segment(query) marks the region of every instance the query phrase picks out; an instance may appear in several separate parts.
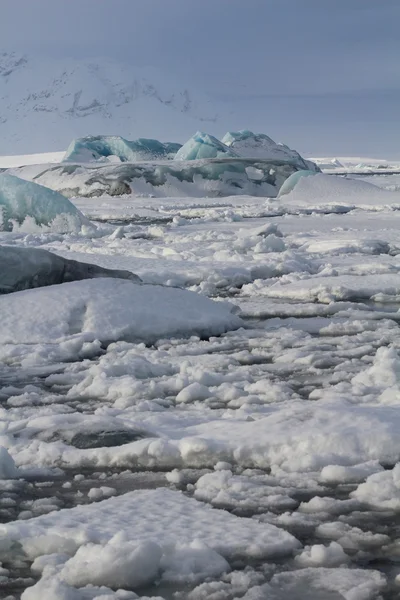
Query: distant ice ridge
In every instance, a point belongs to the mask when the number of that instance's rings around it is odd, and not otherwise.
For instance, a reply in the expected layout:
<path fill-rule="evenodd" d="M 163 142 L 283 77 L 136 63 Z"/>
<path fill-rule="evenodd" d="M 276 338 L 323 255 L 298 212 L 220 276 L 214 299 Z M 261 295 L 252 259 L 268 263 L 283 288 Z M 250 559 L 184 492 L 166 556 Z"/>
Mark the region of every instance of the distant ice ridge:
<path fill-rule="evenodd" d="M 36 183 L 27 181 L 6 173 L 0 173 L 0 231 L 11 231 L 16 230 L 29 232 L 36 231 L 41 228 L 45 231 L 55 231 L 59 233 L 77 232 L 84 226 L 92 226 L 89 220 L 65 197 L 59 193 Z"/>
<path fill-rule="evenodd" d="M 109 159 L 123 162 L 128 161 L 132 162 L 159 159 L 166 159 L 173 158 L 181 146 L 181 144 L 171 142 L 163 143 L 157 140 L 142 138 L 132 141 L 127 140 L 119 136 L 99 136 L 88 136 L 73 140 L 68 148 L 64 157 L 63 161 L 84 163 L 89 162 Z"/>

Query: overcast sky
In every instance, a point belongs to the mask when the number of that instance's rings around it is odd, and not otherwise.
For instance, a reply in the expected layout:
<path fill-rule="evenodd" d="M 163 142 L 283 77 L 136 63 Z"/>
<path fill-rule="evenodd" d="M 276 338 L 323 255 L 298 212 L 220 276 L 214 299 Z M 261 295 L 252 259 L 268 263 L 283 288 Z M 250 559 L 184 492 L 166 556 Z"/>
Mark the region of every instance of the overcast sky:
<path fill-rule="evenodd" d="M 338 137 L 348 133 L 341 153 L 365 150 L 366 132 L 371 147 L 386 144 L 390 153 L 400 155 L 400 128 L 396 119 L 400 102 L 400 0 L 48 0 L 1 0 L 0 40 L 2 48 L 54 55 L 80 57 L 106 56 L 134 64 L 160 67 L 218 97 L 234 99 L 244 112 L 247 107 L 261 119 L 264 111 L 266 133 L 274 133 L 281 128 L 283 137 L 292 127 L 295 140 L 303 139 L 302 147 L 309 151 L 323 151 L 323 138 L 331 134 L 336 153 Z"/>

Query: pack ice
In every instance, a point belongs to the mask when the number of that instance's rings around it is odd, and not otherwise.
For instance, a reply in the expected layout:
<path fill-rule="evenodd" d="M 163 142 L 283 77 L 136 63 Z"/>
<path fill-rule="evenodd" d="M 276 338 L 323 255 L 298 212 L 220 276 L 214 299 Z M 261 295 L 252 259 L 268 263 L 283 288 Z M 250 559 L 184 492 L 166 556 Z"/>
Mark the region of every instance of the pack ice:
<path fill-rule="evenodd" d="M 111 159 L 118 160 L 122 162 L 128 161 L 132 162 L 158 159 L 164 159 L 173 158 L 181 146 L 179 143 L 163 143 L 154 139 L 140 138 L 134 141 L 130 141 L 120 136 L 87 136 L 82 138 L 78 138 L 72 141 L 65 154 L 63 161 L 74 162 L 88 162 Z"/>
<path fill-rule="evenodd" d="M 106 269 L 93 264 L 80 262 L 64 258 L 45 250 L 36 248 L 23 248 L 12 246 L 0 246 L 0 295 L 26 289 L 58 284 L 66 282 L 99 277 L 115 277 L 140 282 L 140 278 L 127 271 Z"/>
<path fill-rule="evenodd" d="M 0 231 L 8 231 L 19 230 L 25 231 L 36 230 L 41 226 L 50 231 L 61 233 L 75 232 L 80 230 L 83 225 L 91 226 L 90 222 L 84 216 L 66 197 L 55 191 L 33 182 L 24 180 L 7 173 L 0 173 Z"/>

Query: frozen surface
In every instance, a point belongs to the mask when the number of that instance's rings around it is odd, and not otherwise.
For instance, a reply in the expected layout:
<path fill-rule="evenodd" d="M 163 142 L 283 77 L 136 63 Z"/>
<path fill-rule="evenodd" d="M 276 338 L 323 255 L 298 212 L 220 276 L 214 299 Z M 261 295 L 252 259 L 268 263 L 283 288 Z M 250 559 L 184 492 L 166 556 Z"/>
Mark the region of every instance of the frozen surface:
<path fill-rule="evenodd" d="M 0 591 L 21 600 L 78 600 L 101 597 L 124 600 L 137 596 L 179 600 L 294 599 L 299 600 L 394 600 L 398 594 L 400 374 L 399 310 L 400 224 L 398 177 L 386 175 L 354 180 L 318 174 L 300 181 L 293 191 L 279 199 L 238 194 L 224 197 L 183 194 L 179 197 L 133 195 L 71 198 L 75 205 L 96 223 L 96 230 L 64 234 L 52 232 L 0 232 L 0 243 L 14 249 L 51 251 L 59 257 L 139 274 L 142 285 L 119 279 L 95 278 L 8 294 L 0 297 L 0 436 L 2 475 L 0 482 L 0 579 Z M 105 172 L 110 178 L 131 163 L 94 168 L 98 183 Z M 61 186 L 59 165 L 42 168 L 44 175 Z M 82 188 L 91 171 L 84 166 L 79 174 L 64 174 L 62 184 L 72 175 Z M 25 177 L 38 176 L 39 166 L 24 166 Z"/>
<path fill-rule="evenodd" d="M 33 182 L 29 182 L 6 173 L 0 173 L 0 230 L 9 231 L 17 229 L 28 232 L 44 226 L 45 230 L 63 233 L 74 231 L 79 231 L 82 225 L 89 225 L 89 222 L 69 200 L 59 193 Z"/>

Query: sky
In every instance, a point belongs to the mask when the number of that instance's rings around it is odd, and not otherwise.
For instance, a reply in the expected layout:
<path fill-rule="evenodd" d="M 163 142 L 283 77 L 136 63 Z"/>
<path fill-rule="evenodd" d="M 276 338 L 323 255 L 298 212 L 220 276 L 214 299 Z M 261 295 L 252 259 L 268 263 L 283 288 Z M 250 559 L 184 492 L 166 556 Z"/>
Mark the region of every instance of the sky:
<path fill-rule="evenodd" d="M 252 127 L 299 147 L 308 154 L 319 153 L 364 154 L 400 156 L 400 127 L 397 117 L 400 100 L 400 0 L 67 0 L 1 0 L 0 36 L 2 49 L 60 57 L 88 58 L 102 56 L 141 66 L 149 65 L 161 68 L 184 83 L 188 82 L 218 101 L 222 100 L 235 106 L 237 121 L 230 129 Z"/>

